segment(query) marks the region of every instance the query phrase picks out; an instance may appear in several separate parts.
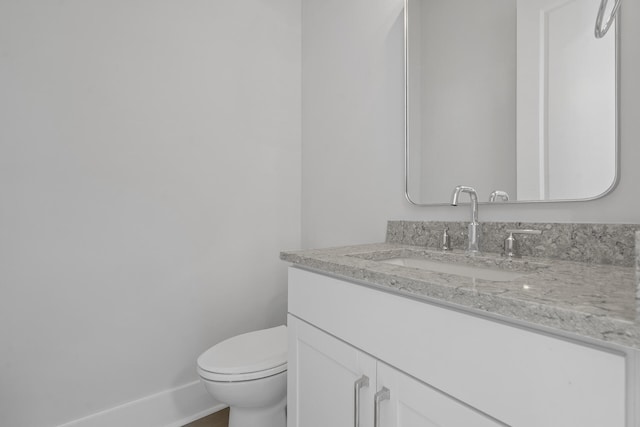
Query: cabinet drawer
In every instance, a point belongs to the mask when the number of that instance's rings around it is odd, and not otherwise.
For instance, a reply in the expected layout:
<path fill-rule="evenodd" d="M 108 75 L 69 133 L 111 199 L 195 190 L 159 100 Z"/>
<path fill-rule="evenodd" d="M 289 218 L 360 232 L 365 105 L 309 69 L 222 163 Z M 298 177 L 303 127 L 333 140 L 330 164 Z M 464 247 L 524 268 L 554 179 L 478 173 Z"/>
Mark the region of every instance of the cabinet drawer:
<path fill-rule="evenodd" d="M 289 278 L 289 312 L 361 349 L 377 358 L 502 421 L 518 427 L 625 426 L 625 354 L 574 342 L 453 310 L 291 267 Z"/>

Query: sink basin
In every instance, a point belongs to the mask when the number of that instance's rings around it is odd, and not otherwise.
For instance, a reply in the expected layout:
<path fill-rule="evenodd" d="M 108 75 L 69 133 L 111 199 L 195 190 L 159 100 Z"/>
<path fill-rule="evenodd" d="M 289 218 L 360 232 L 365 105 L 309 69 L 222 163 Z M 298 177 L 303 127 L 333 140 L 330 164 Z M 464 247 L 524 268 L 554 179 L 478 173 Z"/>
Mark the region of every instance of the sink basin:
<path fill-rule="evenodd" d="M 507 271 L 500 269 L 474 266 L 456 263 L 449 263 L 421 258 L 407 257 L 394 257 L 396 258 L 383 259 L 377 260 L 383 263 L 425 270 L 434 272 L 452 274 L 471 278 L 495 281 L 510 281 L 526 275 L 526 272 L 518 271 Z"/>
<path fill-rule="evenodd" d="M 423 248 L 405 247 L 386 250 L 348 254 L 351 256 L 375 262 L 404 267 L 408 269 L 416 269 L 428 272 L 442 273 L 483 280 L 499 282 L 508 282 L 540 271 L 549 267 L 549 265 L 538 260 L 516 259 L 504 257 L 494 253 L 469 254 L 461 251 L 444 252 Z"/>

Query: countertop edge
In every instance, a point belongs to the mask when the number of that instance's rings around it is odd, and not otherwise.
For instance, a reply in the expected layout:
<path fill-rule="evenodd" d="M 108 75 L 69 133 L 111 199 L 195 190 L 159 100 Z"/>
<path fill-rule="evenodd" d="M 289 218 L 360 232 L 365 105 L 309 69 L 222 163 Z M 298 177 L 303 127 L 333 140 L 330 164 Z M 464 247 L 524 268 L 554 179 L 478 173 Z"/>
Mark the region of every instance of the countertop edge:
<path fill-rule="evenodd" d="M 573 310 L 562 307 L 493 294 L 479 292 L 469 289 L 394 276 L 393 274 L 377 272 L 366 268 L 358 268 L 323 258 L 322 254 L 332 250 L 346 251 L 364 249 L 371 245 L 357 245 L 346 247 L 304 251 L 285 251 L 280 253 L 280 259 L 312 271 L 347 280 L 354 280 L 363 284 L 372 284 L 379 289 L 403 296 L 447 306 L 452 305 L 462 310 L 469 309 L 478 313 L 485 313 L 491 316 L 498 316 L 504 321 L 512 320 L 580 336 L 611 344 L 640 349 L 640 325 L 635 322 Z"/>

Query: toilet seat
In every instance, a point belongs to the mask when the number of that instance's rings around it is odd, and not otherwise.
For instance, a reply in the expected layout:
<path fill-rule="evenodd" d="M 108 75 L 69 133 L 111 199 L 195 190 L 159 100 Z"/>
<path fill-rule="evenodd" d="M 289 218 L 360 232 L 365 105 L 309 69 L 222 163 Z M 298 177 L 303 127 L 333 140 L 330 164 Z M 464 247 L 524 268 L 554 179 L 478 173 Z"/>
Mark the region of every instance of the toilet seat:
<path fill-rule="evenodd" d="M 286 371 L 287 367 L 287 327 L 283 325 L 273 328 L 255 331 L 232 337 L 215 345 L 201 355 L 197 360 L 198 372 L 202 378 L 213 381 L 245 381 L 268 377 Z"/>

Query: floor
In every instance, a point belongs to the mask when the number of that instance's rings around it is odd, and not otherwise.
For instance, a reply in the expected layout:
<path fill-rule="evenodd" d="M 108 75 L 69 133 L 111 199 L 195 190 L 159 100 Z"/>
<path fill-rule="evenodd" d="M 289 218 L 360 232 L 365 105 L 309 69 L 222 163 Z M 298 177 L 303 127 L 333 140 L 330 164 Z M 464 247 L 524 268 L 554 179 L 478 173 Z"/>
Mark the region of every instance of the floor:
<path fill-rule="evenodd" d="M 229 408 L 225 409 L 190 423 L 182 427 L 228 427 Z"/>

